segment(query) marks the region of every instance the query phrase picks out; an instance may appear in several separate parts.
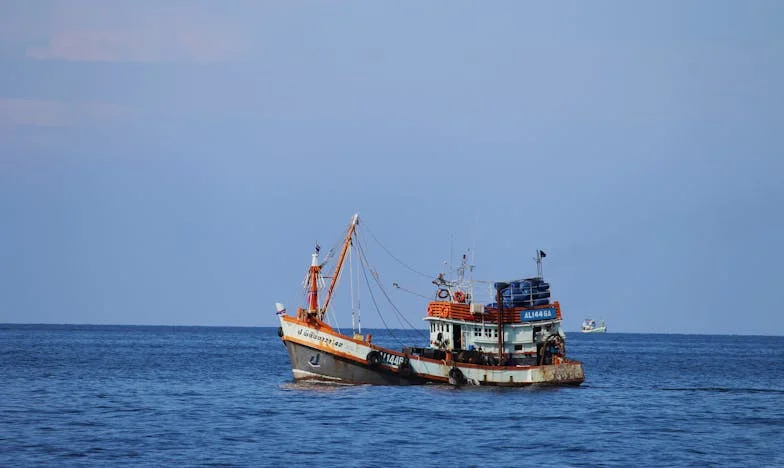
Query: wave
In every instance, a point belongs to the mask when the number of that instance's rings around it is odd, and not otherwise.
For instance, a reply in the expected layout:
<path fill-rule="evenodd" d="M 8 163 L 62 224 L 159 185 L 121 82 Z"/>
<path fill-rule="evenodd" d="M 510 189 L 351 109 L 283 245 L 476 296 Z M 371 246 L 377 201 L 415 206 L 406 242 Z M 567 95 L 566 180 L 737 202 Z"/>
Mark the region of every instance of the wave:
<path fill-rule="evenodd" d="M 669 391 L 679 391 L 700 392 L 723 393 L 761 393 L 784 394 L 784 389 L 747 388 L 727 387 L 659 387 L 658 390 Z"/>

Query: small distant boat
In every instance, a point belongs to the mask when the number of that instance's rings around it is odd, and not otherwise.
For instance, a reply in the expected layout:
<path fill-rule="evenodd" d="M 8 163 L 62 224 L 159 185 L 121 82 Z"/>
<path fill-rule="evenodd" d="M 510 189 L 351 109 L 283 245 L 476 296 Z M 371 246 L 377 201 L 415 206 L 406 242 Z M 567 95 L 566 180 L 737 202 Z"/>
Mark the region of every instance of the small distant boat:
<path fill-rule="evenodd" d="M 604 321 L 597 322 L 592 319 L 586 319 L 582 324 L 581 333 L 606 333 L 606 326 Z"/>

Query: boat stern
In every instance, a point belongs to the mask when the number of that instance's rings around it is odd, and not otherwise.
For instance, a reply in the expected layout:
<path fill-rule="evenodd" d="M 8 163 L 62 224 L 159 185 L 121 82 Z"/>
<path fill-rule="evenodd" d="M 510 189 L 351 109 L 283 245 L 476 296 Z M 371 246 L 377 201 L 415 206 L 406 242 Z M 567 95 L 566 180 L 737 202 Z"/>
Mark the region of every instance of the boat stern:
<path fill-rule="evenodd" d="M 536 368 L 539 375 L 533 378 L 537 382 L 546 385 L 579 385 L 583 383 L 585 379 L 582 363 L 578 361 L 570 360 L 566 360 L 557 364 L 540 366 Z"/>

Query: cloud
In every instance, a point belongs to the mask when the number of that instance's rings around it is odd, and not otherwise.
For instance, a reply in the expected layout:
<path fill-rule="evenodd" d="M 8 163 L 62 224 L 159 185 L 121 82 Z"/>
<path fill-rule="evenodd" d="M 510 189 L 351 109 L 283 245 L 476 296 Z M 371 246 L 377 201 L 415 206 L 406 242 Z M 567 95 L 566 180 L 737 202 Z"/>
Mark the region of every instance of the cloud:
<path fill-rule="evenodd" d="M 102 103 L 68 103 L 45 100 L 9 98 L 0 98 L 0 128 L 36 127 L 43 128 L 50 128 L 67 127 L 97 121 L 103 121 L 120 118 L 126 114 L 125 110 L 115 105 Z"/>
<path fill-rule="evenodd" d="M 27 57 L 43 60 L 93 61 L 106 62 L 153 62 L 176 61 L 213 62 L 231 58 L 236 51 L 230 40 L 196 30 L 163 31 L 159 30 L 62 30 L 53 32 L 47 45 L 27 48 Z"/>
<path fill-rule="evenodd" d="M 24 42 L 24 50 L 28 57 L 40 60 L 55 60 L 97 62 L 186 62 L 207 63 L 232 59 L 241 54 L 245 45 L 236 18 L 227 18 L 209 11 L 203 4 L 193 3 L 153 2 L 141 0 L 134 2 L 113 2 L 82 0 L 70 2 L 55 2 L 45 13 L 37 15 L 34 23 L 37 27 Z"/>
<path fill-rule="evenodd" d="M 50 101 L 26 99 L 6 99 L 0 98 L 0 127 L 32 126 L 37 127 L 61 127 L 69 125 L 68 109 L 63 105 L 59 103 Z"/>

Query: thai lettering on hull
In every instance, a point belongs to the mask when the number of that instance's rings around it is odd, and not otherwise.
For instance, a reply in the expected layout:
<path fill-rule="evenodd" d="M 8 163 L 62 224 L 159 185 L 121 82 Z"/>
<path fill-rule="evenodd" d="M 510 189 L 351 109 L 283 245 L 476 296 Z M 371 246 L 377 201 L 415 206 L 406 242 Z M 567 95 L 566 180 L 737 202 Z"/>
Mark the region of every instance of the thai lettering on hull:
<path fill-rule="evenodd" d="M 331 345 L 337 347 L 341 347 L 345 344 L 343 342 L 327 335 L 310 330 L 299 328 L 297 334 L 302 336 L 308 338 L 319 341 L 327 345 Z"/>

